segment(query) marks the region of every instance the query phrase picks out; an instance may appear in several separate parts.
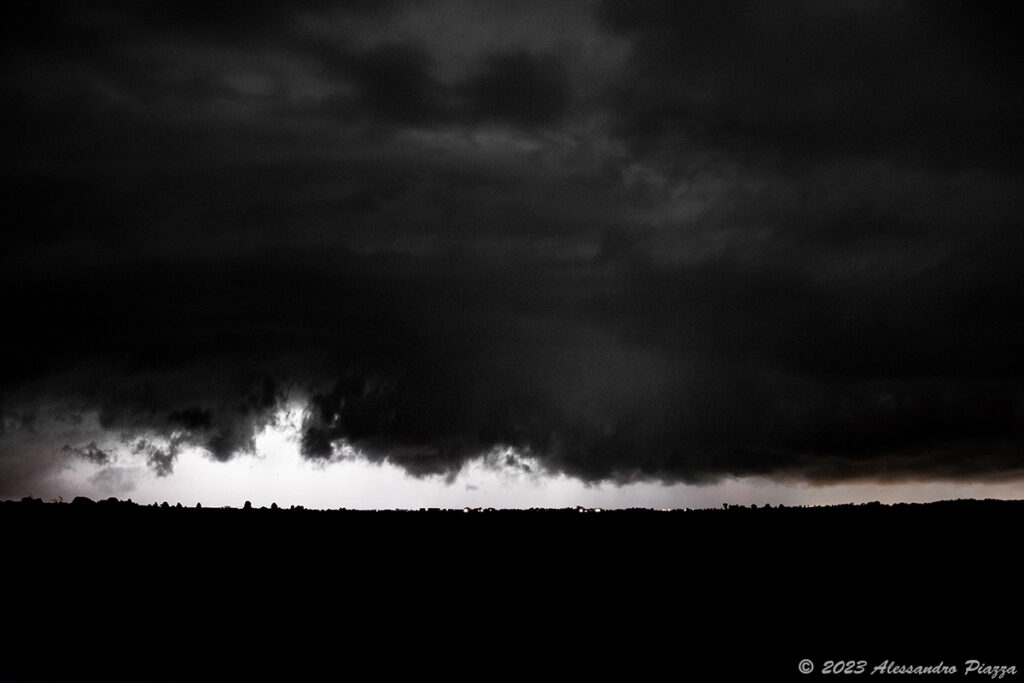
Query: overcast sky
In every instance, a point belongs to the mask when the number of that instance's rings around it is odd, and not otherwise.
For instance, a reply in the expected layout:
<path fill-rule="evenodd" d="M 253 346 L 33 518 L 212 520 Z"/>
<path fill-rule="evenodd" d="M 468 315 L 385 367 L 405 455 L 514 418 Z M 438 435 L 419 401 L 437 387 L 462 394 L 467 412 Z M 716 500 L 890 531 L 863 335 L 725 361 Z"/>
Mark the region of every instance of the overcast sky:
<path fill-rule="evenodd" d="M 973 495 L 1024 496 L 1024 271 L 1021 10 L 983 2 L 826 0 L 810 2 L 210 2 L 199 8 L 111 0 L 107 2 L 39 2 L 3 24 L 2 284 L 4 300 L 0 497 L 99 495 L 239 504 L 244 499 L 352 507 L 454 505 L 717 505 L 726 498 L 789 503 Z"/>

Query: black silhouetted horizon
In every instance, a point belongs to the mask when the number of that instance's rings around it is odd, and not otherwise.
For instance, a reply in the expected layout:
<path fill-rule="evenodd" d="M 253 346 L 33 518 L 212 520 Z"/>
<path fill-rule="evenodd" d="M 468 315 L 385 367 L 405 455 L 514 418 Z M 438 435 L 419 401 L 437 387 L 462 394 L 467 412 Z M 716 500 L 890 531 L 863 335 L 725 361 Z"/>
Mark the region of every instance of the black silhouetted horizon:
<path fill-rule="evenodd" d="M 661 513 L 740 511 L 821 510 L 859 510 L 874 511 L 879 508 L 910 509 L 925 509 L 930 512 L 952 513 L 956 509 L 968 513 L 984 507 L 1011 515 L 1024 515 L 1024 499 L 962 498 L 923 502 L 904 502 L 883 503 L 878 501 L 817 504 L 741 504 L 723 503 L 719 506 L 670 508 L 656 508 L 639 506 L 611 508 L 576 506 L 513 508 L 499 508 L 484 506 L 395 508 L 322 508 L 291 505 L 286 508 L 273 503 L 268 506 L 255 507 L 249 500 L 239 507 L 227 505 L 203 506 L 201 502 L 191 506 L 167 502 L 137 503 L 128 498 L 123 500 L 115 497 L 94 500 L 86 496 L 76 496 L 70 501 L 56 500 L 46 501 L 29 495 L 17 500 L 1 500 L 0 507 L 28 507 L 32 508 L 73 506 L 77 510 L 85 512 L 90 509 L 105 510 L 151 509 L 172 510 L 207 510 L 290 512 L 415 513 L 533 513 L 539 512 L 613 514 L 618 513 L 648 512 Z"/>
<path fill-rule="evenodd" d="M 799 660 L 888 659 L 911 664 L 980 660 L 1020 666 L 1019 628 L 1007 611 L 1019 572 L 1009 538 L 1024 522 L 1024 501 L 956 500 L 922 504 L 856 504 L 815 507 L 741 507 L 687 511 L 621 510 L 584 514 L 570 510 L 509 510 L 484 513 L 164 507 L 111 502 L 50 504 L 36 501 L 0 502 L 0 528 L 4 529 L 5 635 L 0 680 L 324 681 L 351 671 L 373 671 L 405 677 L 429 675 L 476 678 L 495 668 L 525 679 L 543 671 L 555 681 L 599 675 L 644 681 L 665 673 L 666 662 L 682 675 L 710 681 L 727 671 L 753 679 L 808 680 L 796 669 Z"/>

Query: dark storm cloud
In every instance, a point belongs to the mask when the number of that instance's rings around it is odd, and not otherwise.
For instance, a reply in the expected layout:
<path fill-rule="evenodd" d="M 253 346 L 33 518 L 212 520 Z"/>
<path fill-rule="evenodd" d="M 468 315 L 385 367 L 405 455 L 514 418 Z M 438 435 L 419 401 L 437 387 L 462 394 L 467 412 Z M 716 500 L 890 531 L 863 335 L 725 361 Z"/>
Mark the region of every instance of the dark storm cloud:
<path fill-rule="evenodd" d="M 518 447 L 549 469 L 589 480 L 645 478 L 696 481 L 747 474 L 827 480 L 854 477 L 988 477 L 1018 471 L 1024 425 L 1022 185 L 1016 117 L 1021 95 L 1015 16 L 984 4 L 900 3 L 573 3 L 572 21 L 537 4 L 518 5 L 493 28 L 468 5 L 425 3 L 211 5 L 199 14 L 178 14 L 164 5 L 41 3 L 4 47 L 4 181 L 12 195 L 3 208 L 5 314 L 4 425 L 45 405 L 97 415 L 101 426 L 167 476 L 182 448 L 199 446 L 219 461 L 254 449 L 254 436 L 292 401 L 309 404 L 299 446 L 310 459 L 331 460 L 344 445 L 417 474 L 453 475 L 467 459 L 499 445 Z M 511 12 L 532 30 L 498 45 Z M 88 459 L 90 444 L 68 447 Z"/>
<path fill-rule="evenodd" d="M 317 41 L 302 48 L 326 70 L 328 78 L 354 87 L 356 96 L 346 92 L 335 97 L 325 110 L 345 121 L 372 124 L 378 129 L 404 125 L 437 126 L 447 124 L 499 123 L 528 128 L 557 122 L 566 112 L 573 96 L 563 67 L 555 55 L 533 54 L 524 50 L 486 53 L 466 76 L 452 83 L 445 83 L 436 76 L 433 56 L 421 45 L 415 42 L 387 43 L 358 51 L 333 41 L 326 44 Z"/>
<path fill-rule="evenodd" d="M 571 95 L 562 66 L 554 58 L 534 55 L 524 52 L 488 55 L 483 68 L 463 85 L 471 116 L 484 121 L 490 120 L 528 126 L 556 121 L 565 113 Z"/>
<path fill-rule="evenodd" d="M 149 461 L 160 474 L 170 473 L 181 445 L 201 446 L 216 460 L 225 461 L 240 452 L 254 452 L 254 435 L 274 421 L 275 412 L 283 405 L 286 397 L 273 381 L 266 377 L 255 381 L 247 387 L 233 382 L 234 377 L 225 376 L 212 369 L 205 370 L 216 379 L 201 379 L 194 375 L 204 372 L 196 367 L 184 372 L 173 372 L 160 378 L 147 377 L 130 382 L 111 383 L 95 391 L 90 398 L 99 408 L 100 425 L 108 429 L 153 429 L 170 434 L 169 446 L 161 447 L 142 439 L 135 444 L 136 452 L 146 452 Z M 192 396 L 207 401 L 207 405 L 173 408 Z M 210 388 L 199 394 L 199 383 L 204 383 Z M 185 382 L 189 388 L 182 392 L 179 385 Z"/>
<path fill-rule="evenodd" d="M 67 453 L 69 453 L 99 465 L 107 464 L 111 459 L 110 455 L 95 443 L 95 442 L 91 442 L 83 447 L 72 447 L 69 445 L 65 445 L 62 450 Z"/>
<path fill-rule="evenodd" d="M 443 85 L 431 75 L 431 55 L 418 45 L 397 43 L 378 46 L 360 53 L 352 54 L 330 45 L 320 56 L 327 67 L 331 69 L 331 76 L 355 86 L 358 97 L 341 97 L 336 113 L 347 119 L 361 119 L 384 127 L 406 124 L 430 124 L 447 118 L 449 114 Z"/>
<path fill-rule="evenodd" d="M 176 444 L 165 448 L 155 447 L 150 448 L 147 454 L 147 463 L 159 477 L 166 476 L 172 473 L 173 469 L 173 465 L 177 456 L 177 451 Z"/>
<path fill-rule="evenodd" d="M 979 165 L 1015 169 L 1023 141 L 1015 120 L 1021 104 L 1020 42 L 1015 40 L 1022 23 L 1021 12 L 998 3 L 922 2 L 888 3 L 821 2 L 764 4 L 739 0 L 718 3 L 605 3 L 602 14 L 609 28 L 632 37 L 636 50 L 630 76 L 617 94 L 621 133 L 649 148 L 677 137 L 742 155 L 770 153 L 798 165 L 843 156 L 890 159 L 902 163 L 958 167 Z"/>

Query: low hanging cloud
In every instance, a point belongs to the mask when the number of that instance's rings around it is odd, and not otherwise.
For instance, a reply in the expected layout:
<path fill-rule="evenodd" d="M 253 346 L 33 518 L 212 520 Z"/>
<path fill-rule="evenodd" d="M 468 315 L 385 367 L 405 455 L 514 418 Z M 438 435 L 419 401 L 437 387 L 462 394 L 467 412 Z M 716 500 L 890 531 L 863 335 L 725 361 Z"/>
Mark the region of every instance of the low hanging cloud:
<path fill-rule="evenodd" d="M 98 447 L 94 440 L 83 447 L 73 447 L 67 444 L 62 448 L 62 452 L 70 454 L 98 465 L 102 465 L 106 464 L 112 459 L 109 453 Z"/>
<path fill-rule="evenodd" d="M 749 2 L 496 4 L 316 2 L 198 13 L 105 1 L 79 6 L 34 4 L 9 37 L 0 84 L 5 93 L 3 178 L 13 198 L 3 207 L 2 280 L 6 296 L 0 458 L 25 486 L 40 470 L 26 462 L 32 441 L 55 443 L 59 455 L 110 468 L 114 458 L 100 434 L 63 442 L 58 426 L 32 427 L 31 415 L 57 405 L 65 416 L 98 413 L 100 430 L 167 477 L 181 448 L 198 447 L 219 462 L 255 449 L 255 437 L 290 402 L 305 406 L 300 452 L 313 461 L 329 462 L 341 444 L 419 476 L 456 474 L 469 460 L 500 446 L 531 454 L 544 471 L 598 480 L 712 481 L 735 474 L 823 481 L 906 478 L 984 479 L 1020 474 L 1024 433 L 1024 303 L 1020 110 L 1019 15 L 984 3 L 821 3 L 772 7 Z"/>

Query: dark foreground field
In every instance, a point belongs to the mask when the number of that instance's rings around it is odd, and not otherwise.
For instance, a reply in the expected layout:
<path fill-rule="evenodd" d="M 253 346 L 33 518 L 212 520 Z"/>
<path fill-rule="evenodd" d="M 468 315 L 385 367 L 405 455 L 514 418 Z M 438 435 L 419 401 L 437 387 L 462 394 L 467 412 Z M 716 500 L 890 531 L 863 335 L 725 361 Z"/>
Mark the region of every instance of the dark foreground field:
<path fill-rule="evenodd" d="M 3 632 L 0 680 L 473 680 L 818 680 L 827 661 L 865 661 L 862 675 L 895 680 L 962 679 L 967 660 L 1018 669 L 1003 680 L 1020 680 L 1023 661 L 1019 548 L 1024 502 L 959 501 L 922 505 L 663 511 L 445 511 L 389 512 L 159 508 L 116 503 L 0 503 L 3 544 Z M 870 672 L 887 661 L 900 665 L 956 665 L 957 676 Z M 804 658 L 814 663 L 813 674 L 797 672 Z M 989 670 L 966 675 L 989 681 Z"/>

